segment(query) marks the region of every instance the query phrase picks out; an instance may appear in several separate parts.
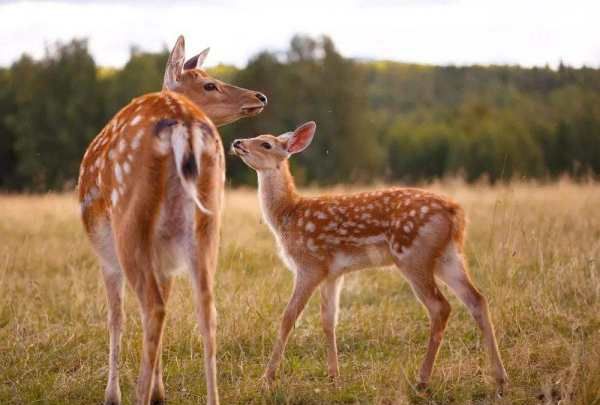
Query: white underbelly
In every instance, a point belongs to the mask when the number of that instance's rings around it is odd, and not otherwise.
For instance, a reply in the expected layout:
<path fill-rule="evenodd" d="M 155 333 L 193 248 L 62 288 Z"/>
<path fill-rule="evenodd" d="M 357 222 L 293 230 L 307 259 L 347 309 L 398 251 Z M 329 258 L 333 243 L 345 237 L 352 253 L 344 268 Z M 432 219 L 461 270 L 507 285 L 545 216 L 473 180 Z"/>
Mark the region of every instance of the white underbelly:
<path fill-rule="evenodd" d="M 393 264 L 393 259 L 390 253 L 387 243 L 379 243 L 362 247 L 353 251 L 342 251 L 334 253 L 330 268 L 331 274 L 340 274 L 372 267 L 387 266 Z"/>

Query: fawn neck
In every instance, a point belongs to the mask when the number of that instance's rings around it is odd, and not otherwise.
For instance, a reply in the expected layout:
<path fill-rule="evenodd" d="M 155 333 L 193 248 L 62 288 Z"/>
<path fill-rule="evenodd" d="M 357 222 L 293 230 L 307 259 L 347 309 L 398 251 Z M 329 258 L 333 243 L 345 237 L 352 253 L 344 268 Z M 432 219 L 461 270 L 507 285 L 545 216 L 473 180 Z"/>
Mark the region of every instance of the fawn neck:
<path fill-rule="evenodd" d="M 285 216 L 291 212 L 300 198 L 296 190 L 293 178 L 290 172 L 287 159 L 281 163 L 276 169 L 258 170 L 258 184 L 261 207 L 263 215 L 270 226 L 276 230 L 279 229 Z"/>

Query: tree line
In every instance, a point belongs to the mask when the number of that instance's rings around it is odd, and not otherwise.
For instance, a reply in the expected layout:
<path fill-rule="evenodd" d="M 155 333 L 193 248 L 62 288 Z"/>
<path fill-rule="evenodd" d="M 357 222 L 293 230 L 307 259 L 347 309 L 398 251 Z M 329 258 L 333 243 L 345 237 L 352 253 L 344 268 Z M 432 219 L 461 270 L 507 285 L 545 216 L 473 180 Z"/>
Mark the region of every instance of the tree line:
<path fill-rule="evenodd" d="M 345 58 L 337 51 L 331 38 L 295 36 L 283 52 L 264 51 L 254 56 L 244 68 L 221 65 L 209 70 L 215 77 L 245 87 L 262 91 L 269 96 L 269 106 L 257 117 L 243 120 L 220 129 L 226 145 L 234 138 L 253 136 L 260 133 L 283 133 L 308 120 L 317 121 L 317 135 L 311 147 L 292 160 L 293 170 L 302 183 L 333 184 L 379 180 L 402 183 L 459 176 L 469 181 L 508 181 L 515 178 L 553 179 L 563 174 L 582 179 L 600 175 L 600 70 L 588 67 L 574 68 L 560 64 L 558 69 L 511 66 L 429 66 L 386 61 L 364 61 Z M 149 53 L 133 48 L 128 63 L 121 69 L 98 68 L 83 39 L 50 47 L 40 61 L 24 55 L 9 68 L 0 69 L 0 189 L 39 191 L 68 189 L 74 187 L 80 161 L 87 145 L 111 117 L 134 97 L 160 89 L 168 52 Z M 228 177 L 233 184 L 252 184 L 256 178 L 234 158 L 228 161 Z"/>

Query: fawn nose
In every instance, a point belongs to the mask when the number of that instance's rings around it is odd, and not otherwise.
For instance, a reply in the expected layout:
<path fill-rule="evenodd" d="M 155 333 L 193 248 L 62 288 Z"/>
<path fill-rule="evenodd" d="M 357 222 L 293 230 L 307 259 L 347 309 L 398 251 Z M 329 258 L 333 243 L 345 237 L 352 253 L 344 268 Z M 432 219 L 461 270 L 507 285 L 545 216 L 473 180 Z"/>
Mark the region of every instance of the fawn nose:
<path fill-rule="evenodd" d="M 265 105 L 267 105 L 268 101 L 267 97 L 263 93 L 257 92 L 255 95 L 257 99 L 263 103 Z"/>
<path fill-rule="evenodd" d="M 240 140 L 236 140 L 233 142 L 233 146 L 235 147 L 239 147 L 241 145 L 241 141 Z"/>

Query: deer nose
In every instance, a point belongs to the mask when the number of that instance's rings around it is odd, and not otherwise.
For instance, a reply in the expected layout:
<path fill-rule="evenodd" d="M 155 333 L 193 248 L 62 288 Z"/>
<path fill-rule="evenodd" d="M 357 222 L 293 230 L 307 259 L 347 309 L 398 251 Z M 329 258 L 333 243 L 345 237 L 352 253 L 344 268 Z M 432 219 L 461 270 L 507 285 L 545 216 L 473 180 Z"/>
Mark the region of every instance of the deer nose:
<path fill-rule="evenodd" d="M 233 142 L 233 146 L 235 147 L 239 147 L 241 145 L 241 141 L 240 140 L 236 140 Z"/>
<path fill-rule="evenodd" d="M 264 93 L 257 92 L 255 95 L 257 99 L 263 103 L 265 105 L 267 105 L 268 100 L 266 96 L 266 95 L 262 94 Z"/>

